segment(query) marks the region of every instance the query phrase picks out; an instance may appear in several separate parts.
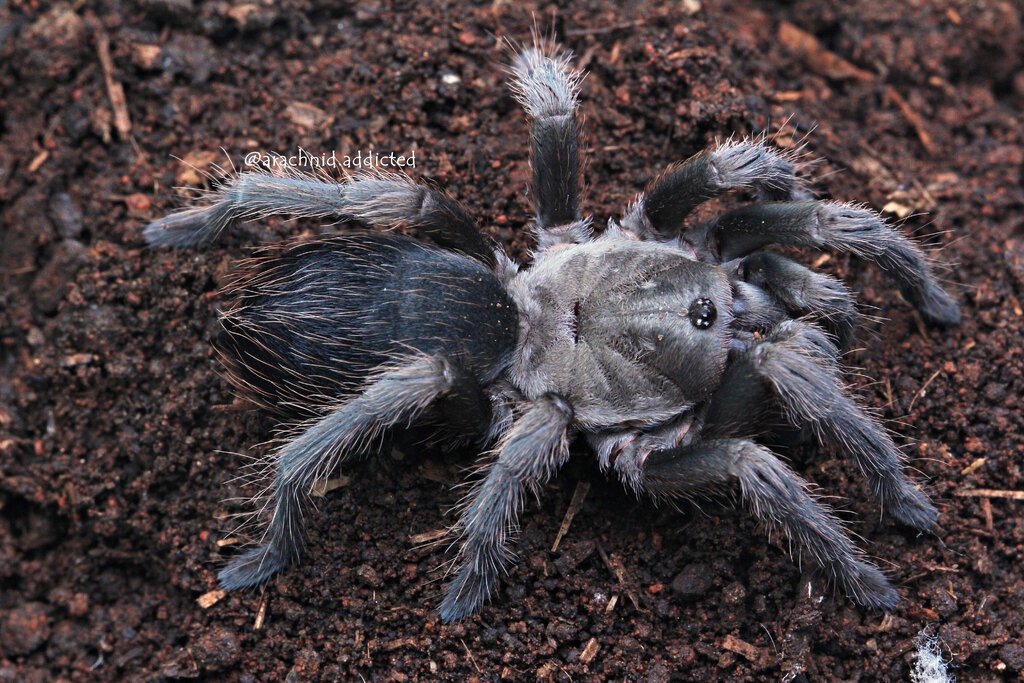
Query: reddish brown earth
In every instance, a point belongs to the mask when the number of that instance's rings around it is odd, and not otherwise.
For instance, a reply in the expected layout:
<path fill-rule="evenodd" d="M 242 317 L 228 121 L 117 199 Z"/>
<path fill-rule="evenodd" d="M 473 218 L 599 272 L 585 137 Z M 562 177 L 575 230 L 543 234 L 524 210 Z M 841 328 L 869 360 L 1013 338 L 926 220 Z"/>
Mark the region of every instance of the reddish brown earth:
<path fill-rule="evenodd" d="M 1024 262 L 1022 7 L 1014 2 L 712 3 L 639 3 L 623 15 L 603 1 L 576 6 L 450 3 L 437 7 L 369 1 L 354 5 L 110 0 L 55 8 L 29 1 L 0 4 L 0 349 L 0 681 L 209 679 L 239 681 L 369 679 L 907 680 L 918 634 L 934 634 L 959 680 L 997 680 L 1024 672 L 1024 500 L 956 495 L 975 488 L 1024 491 L 1021 395 Z M 196 599 L 214 589 L 215 569 L 232 553 L 229 514 L 246 509 L 234 476 L 274 428 L 270 418 L 234 401 L 210 348 L 222 282 L 251 245 L 320 228 L 278 221 L 249 225 L 206 251 L 151 251 L 140 240 L 144 222 L 181 204 L 172 187 L 204 182 L 173 156 L 201 165 L 254 151 L 416 151 L 415 176 L 434 180 L 466 204 L 492 236 L 524 255 L 528 172 L 523 117 L 504 87 L 497 36 L 528 37 L 532 13 L 556 30 L 589 74 L 582 97 L 588 133 L 587 206 L 602 225 L 667 163 L 687 157 L 718 138 L 769 130 L 784 147 L 805 139 L 822 195 L 911 213 L 904 227 L 941 250 L 966 314 L 957 330 L 927 329 L 874 268 L 836 256 L 819 267 L 847 278 L 878 317 L 851 360 L 863 398 L 895 429 L 943 512 L 938 536 L 919 536 L 880 520 L 860 476 L 831 454 L 792 453 L 800 470 L 836 499 L 863 544 L 892 577 L 906 598 L 891 616 L 860 610 L 799 570 L 781 544 L 767 542 L 748 516 L 718 504 L 675 511 L 636 501 L 582 454 L 524 515 L 519 562 L 490 606 L 461 625 L 443 626 L 435 614 L 444 548 L 416 549 L 412 538 L 451 523 L 452 487 L 474 455 L 426 451 L 376 459 L 349 471 L 350 484 L 329 493 L 309 520 L 311 556 L 258 592 L 230 594 L 204 610 Z M 130 129 L 122 140 L 96 46 L 99 33 L 109 36 L 114 79 L 123 86 Z M 592 486 L 557 553 L 549 548 L 580 480 Z"/>

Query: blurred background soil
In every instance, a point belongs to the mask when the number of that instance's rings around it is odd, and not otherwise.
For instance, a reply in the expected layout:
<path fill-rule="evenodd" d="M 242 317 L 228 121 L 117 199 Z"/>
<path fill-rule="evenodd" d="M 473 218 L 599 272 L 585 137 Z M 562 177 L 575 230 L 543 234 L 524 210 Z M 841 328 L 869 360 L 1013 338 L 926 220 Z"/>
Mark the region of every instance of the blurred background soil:
<path fill-rule="evenodd" d="M 0 680 L 555 680 L 908 680 L 920 636 L 931 635 L 960 681 L 1018 678 L 1024 670 L 1024 488 L 1021 395 L 1024 258 L 1022 7 L 1019 2 L 720 2 L 446 3 L 111 0 L 73 3 L 0 2 Z M 662 510 L 630 496 L 582 452 L 523 516 L 519 561 L 489 607 L 460 625 L 444 626 L 435 615 L 446 549 L 423 544 L 452 521 L 453 490 L 475 455 L 410 448 L 349 469 L 309 517 L 309 559 L 253 593 L 215 594 L 215 571 L 238 547 L 230 515 L 248 509 L 237 477 L 248 456 L 263 454 L 275 422 L 233 398 L 211 349 L 222 283 L 254 244 L 337 228 L 275 220 L 242 226 L 215 248 L 199 251 L 149 251 L 140 239 L 143 224 L 185 202 L 175 186 L 204 187 L 215 165 L 240 164 L 246 152 L 416 152 L 415 177 L 434 181 L 457 197 L 510 252 L 525 257 L 529 170 L 523 116 L 504 86 L 502 36 L 527 39 L 533 19 L 555 31 L 588 73 L 581 105 L 587 128 L 586 203 L 601 226 L 665 166 L 721 138 L 768 132 L 777 144 L 824 160 L 811 171 L 822 197 L 863 202 L 903 223 L 943 259 L 966 316 L 957 330 L 928 329 L 876 269 L 842 256 L 817 260 L 818 268 L 848 279 L 871 315 L 861 349 L 849 357 L 860 393 L 894 431 L 943 512 L 938 534 L 919 536 L 881 520 L 860 476 L 832 453 L 797 450 L 787 454 L 829 496 L 906 598 L 892 615 L 859 610 L 791 561 L 785 543 L 767 541 L 747 515 L 719 503 Z M 557 551 L 549 550 L 579 484 L 590 487 Z"/>

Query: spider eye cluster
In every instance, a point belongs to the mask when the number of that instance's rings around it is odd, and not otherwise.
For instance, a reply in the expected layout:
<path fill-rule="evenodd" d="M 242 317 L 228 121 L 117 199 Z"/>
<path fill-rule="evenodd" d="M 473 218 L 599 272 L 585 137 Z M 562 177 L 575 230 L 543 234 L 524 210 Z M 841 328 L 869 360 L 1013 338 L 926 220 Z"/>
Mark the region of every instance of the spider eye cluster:
<path fill-rule="evenodd" d="M 717 318 L 717 311 L 713 301 L 706 297 L 700 297 L 693 302 L 690 306 L 688 316 L 692 324 L 699 329 L 707 329 L 711 327 Z"/>

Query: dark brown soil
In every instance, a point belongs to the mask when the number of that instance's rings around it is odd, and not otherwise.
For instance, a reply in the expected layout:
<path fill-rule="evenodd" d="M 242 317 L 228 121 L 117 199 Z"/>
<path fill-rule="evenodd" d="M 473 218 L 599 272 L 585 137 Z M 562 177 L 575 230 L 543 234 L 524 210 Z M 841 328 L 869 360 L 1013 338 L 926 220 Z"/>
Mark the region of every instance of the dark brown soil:
<path fill-rule="evenodd" d="M 1024 500 L 957 495 L 972 489 L 1024 490 L 1024 426 L 1021 413 L 1024 258 L 1022 7 L 1016 2 L 928 2 L 637 3 L 624 13 L 601 1 L 573 5 L 362 3 L 356 5 L 107 0 L 50 8 L 31 1 L 0 3 L 0 344 L 0 679 L 13 681 L 210 679 L 250 681 L 366 679 L 907 680 L 920 633 L 935 635 L 959 680 L 995 680 L 1024 672 Z M 588 72 L 583 105 L 588 133 L 587 207 L 602 225 L 668 162 L 687 157 L 718 138 L 769 130 L 784 147 L 805 139 L 822 195 L 912 214 L 904 226 L 941 250 L 967 314 L 957 330 L 927 329 L 874 268 L 837 256 L 819 266 L 848 280 L 880 317 L 851 361 L 864 397 L 898 434 L 944 512 L 938 536 L 919 536 L 880 520 L 860 476 L 832 455 L 797 459 L 797 467 L 847 510 L 849 525 L 906 596 L 891 616 L 858 609 L 798 569 L 781 544 L 767 542 L 748 516 L 717 504 L 675 512 L 635 500 L 582 454 L 524 515 L 519 562 L 490 606 L 461 625 L 444 627 L 435 614 L 445 549 L 416 549 L 412 538 L 451 523 L 452 487 L 474 455 L 427 452 L 379 458 L 349 471 L 350 484 L 329 493 L 309 519 L 311 557 L 258 592 L 231 594 L 204 609 L 196 600 L 215 588 L 215 570 L 232 551 L 229 514 L 247 509 L 234 476 L 274 430 L 271 418 L 234 401 L 210 348 L 223 280 L 251 245 L 320 228 L 279 221 L 251 224 L 206 251 L 151 251 L 141 243 L 141 226 L 180 203 L 172 187 L 204 182 L 175 156 L 200 166 L 255 151 L 416 151 L 415 176 L 434 180 L 466 204 L 493 236 L 524 255 L 528 169 L 522 115 L 504 87 L 498 36 L 528 37 L 533 15 L 556 30 Z M 96 46 L 98 34 L 109 35 L 114 79 L 123 85 L 131 132 L 122 140 Z M 579 481 L 592 487 L 558 552 L 548 551 Z M 789 22 L 821 41 L 805 56 L 797 46 L 803 36 Z"/>

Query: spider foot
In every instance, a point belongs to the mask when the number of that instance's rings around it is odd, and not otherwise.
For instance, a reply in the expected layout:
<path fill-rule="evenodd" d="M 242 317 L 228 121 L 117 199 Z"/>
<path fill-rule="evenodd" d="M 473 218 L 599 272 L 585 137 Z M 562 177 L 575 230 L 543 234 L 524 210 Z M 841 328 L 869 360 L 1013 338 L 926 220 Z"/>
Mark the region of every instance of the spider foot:
<path fill-rule="evenodd" d="M 291 563 L 289 558 L 275 549 L 272 544 L 267 544 L 249 550 L 236 558 L 218 573 L 218 582 L 221 589 L 229 591 L 256 586 L 264 582 Z"/>

